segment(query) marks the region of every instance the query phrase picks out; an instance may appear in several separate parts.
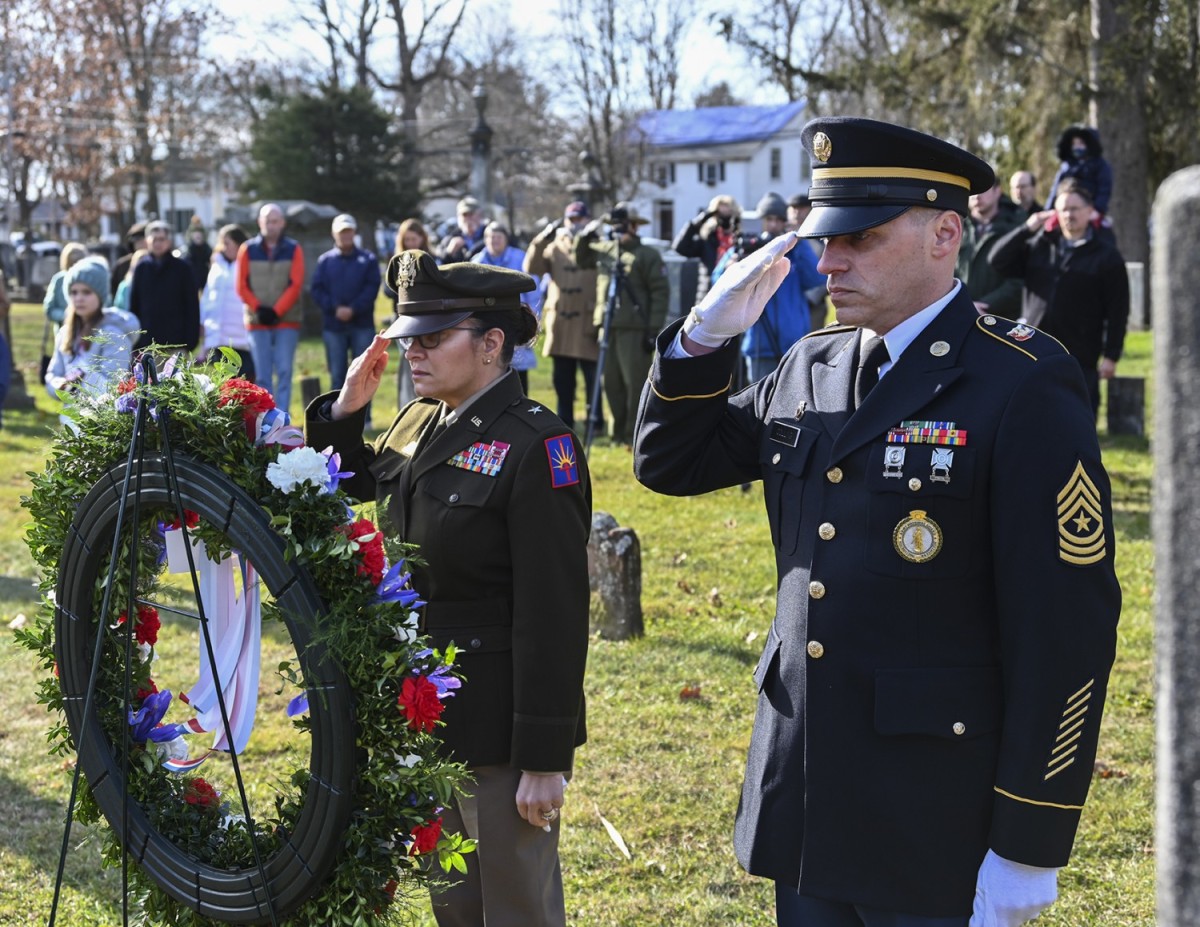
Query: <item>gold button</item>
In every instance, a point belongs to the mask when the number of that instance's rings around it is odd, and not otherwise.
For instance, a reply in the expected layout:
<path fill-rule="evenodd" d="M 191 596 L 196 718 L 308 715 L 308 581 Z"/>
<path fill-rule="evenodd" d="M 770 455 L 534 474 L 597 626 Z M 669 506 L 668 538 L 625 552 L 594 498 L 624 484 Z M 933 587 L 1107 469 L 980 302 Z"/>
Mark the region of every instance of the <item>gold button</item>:
<path fill-rule="evenodd" d="M 997 323 L 997 319 L 993 316 L 989 315 L 985 315 L 983 318 L 983 324 L 990 326 L 995 326 Z"/>
<path fill-rule="evenodd" d="M 822 582 L 816 581 L 811 581 L 809 588 L 810 596 L 815 599 L 820 599 L 824 597 L 826 590 Z"/>
<path fill-rule="evenodd" d="M 908 485 L 910 489 L 914 492 L 920 490 L 922 484 L 919 478 L 914 477 L 910 479 Z"/>
<path fill-rule="evenodd" d="M 819 537 L 824 540 L 830 540 L 834 538 L 836 534 L 836 529 L 831 523 L 825 522 L 819 526 L 818 531 Z"/>
<path fill-rule="evenodd" d="M 772 458 L 772 464 L 776 464 L 776 465 L 780 462 L 781 458 L 781 453 L 775 453 Z"/>
<path fill-rule="evenodd" d="M 813 641 L 808 642 L 806 649 L 809 656 L 814 659 L 819 659 L 825 654 L 824 646 L 818 641 Z"/>
<path fill-rule="evenodd" d="M 955 722 L 952 727 L 952 729 L 955 735 L 961 735 L 965 734 L 966 728 L 965 724 L 962 722 Z"/>
<path fill-rule="evenodd" d="M 843 478 L 843 472 L 839 467 L 835 467 L 827 471 L 826 477 L 829 482 L 836 484 L 841 482 Z"/>

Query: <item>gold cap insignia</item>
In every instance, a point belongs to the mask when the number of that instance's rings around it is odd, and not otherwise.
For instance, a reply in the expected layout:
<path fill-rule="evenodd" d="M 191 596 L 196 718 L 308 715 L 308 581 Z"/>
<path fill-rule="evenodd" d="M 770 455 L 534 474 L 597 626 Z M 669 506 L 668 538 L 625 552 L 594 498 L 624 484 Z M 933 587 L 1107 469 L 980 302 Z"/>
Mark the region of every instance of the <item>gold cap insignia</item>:
<path fill-rule="evenodd" d="M 1077 565 L 1089 565 L 1105 559 L 1106 553 L 1102 502 L 1099 490 L 1084 469 L 1082 462 L 1078 461 L 1075 470 L 1057 497 L 1057 516 L 1059 535 L 1059 556 L 1063 561 Z"/>
<path fill-rule="evenodd" d="M 940 526 L 926 515 L 925 510 L 912 510 L 910 515 L 899 522 L 893 532 L 894 547 L 899 555 L 908 562 L 921 563 L 929 561 L 940 552 L 943 542 L 943 536 Z"/>
<path fill-rule="evenodd" d="M 832 154 L 832 144 L 830 138 L 823 132 L 818 132 L 813 136 L 812 143 L 812 148 L 813 154 L 817 159 L 823 163 L 828 161 Z"/>
<path fill-rule="evenodd" d="M 926 192 L 926 198 L 929 202 L 933 202 L 937 200 L 938 194 L 937 190 L 933 188 L 929 188 Z"/>
<path fill-rule="evenodd" d="M 406 289 L 411 287 L 415 282 L 419 265 L 416 255 L 410 252 L 405 252 L 398 258 L 395 274 L 395 282 Z"/>

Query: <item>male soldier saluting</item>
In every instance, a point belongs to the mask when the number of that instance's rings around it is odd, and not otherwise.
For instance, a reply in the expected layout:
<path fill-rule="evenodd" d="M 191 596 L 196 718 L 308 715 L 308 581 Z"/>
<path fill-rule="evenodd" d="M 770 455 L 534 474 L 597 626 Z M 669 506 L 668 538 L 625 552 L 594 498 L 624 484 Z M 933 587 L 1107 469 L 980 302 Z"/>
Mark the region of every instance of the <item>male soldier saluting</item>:
<path fill-rule="evenodd" d="M 1079 365 L 1054 340 L 1027 326 L 979 313 L 953 273 L 969 197 L 992 187 L 992 169 L 965 150 L 908 129 L 861 118 L 822 118 L 807 124 L 802 139 L 814 158 L 811 212 L 796 234 L 827 241 L 820 263 L 840 325 L 813 333 L 794 346 L 773 374 L 734 396 L 727 391 L 739 341 L 789 266 L 781 258 L 796 239 L 780 239 L 734 267 L 685 320 L 665 329 L 639 414 L 634 466 L 639 480 L 661 493 L 696 494 L 762 477 L 779 576 L 778 610 L 756 672 L 759 701 L 735 832 L 737 856 L 750 872 L 776 880 L 777 922 L 788 927 L 1012 927 L 1033 917 L 1056 898 L 1056 870 L 1066 864 L 1090 780 L 1120 606 L 1109 491 Z"/>

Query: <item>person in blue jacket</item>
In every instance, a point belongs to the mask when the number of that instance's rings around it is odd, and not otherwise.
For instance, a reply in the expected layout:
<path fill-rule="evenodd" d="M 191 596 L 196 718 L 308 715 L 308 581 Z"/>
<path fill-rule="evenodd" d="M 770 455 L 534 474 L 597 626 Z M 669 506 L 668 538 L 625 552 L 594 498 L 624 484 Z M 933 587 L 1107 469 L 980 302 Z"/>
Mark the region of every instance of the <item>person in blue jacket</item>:
<path fill-rule="evenodd" d="M 768 302 L 760 320 L 743 335 L 741 350 L 746 369 L 747 382 L 756 382 L 774 370 L 788 349 L 812 330 L 810 301 L 824 299 L 826 291 L 826 277 L 817 271 L 817 257 L 810 248 L 792 248 L 787 255 L 791 268 L 786 278 Z M 756 207 L 762 222 L 762 233 L 753 246 L 759 246 L 787 232 L 787 204 L 779 194 L 767 192 Z M 736 246 L 727 251 L 713 273 L 714 284 L 729 267 L 748 251 L 743 247 Z"/>
<path fill-rule="evenodd" d="M 356 220 L 348 214 L 340 214 L 333 220 L 332 233 L 336 246 L 319 257 L 311 283 L 311 293 L 323 316 L 323 337 L 332 390 L 340 390 L 345 380 L 350 360 L 364 352 L 370 345 L 375 334 L 374 310 L 381 283 L 380 266 L 375 254 L 357 246 L 355 239 L 357 228 Z"/>

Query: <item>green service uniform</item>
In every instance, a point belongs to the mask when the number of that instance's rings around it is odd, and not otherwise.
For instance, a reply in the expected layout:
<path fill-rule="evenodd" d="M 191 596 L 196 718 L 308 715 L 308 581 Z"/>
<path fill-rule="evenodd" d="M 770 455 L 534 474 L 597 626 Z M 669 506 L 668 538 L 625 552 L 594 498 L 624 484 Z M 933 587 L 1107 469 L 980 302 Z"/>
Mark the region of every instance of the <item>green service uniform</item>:
<path fill-rule="evenodd" d="M 628 242 L 599 241 L 595 233 L 579 235 L 574 242 L 574 261 L 582 269 L 598 268 L 595 323 L 603 326 L 615 259 L 619 257 L 623 282 L 609 327 L 603 377 L 605 393 L 612 413 L 612 438 L 614 442 L 631 445 L 641 390 L 649 369 L 655 334 L 665 325 L 668 306 L 669 289 L 663 257 L 655 248 L 642 244 L 640 238 L 632 235 Z"/>

